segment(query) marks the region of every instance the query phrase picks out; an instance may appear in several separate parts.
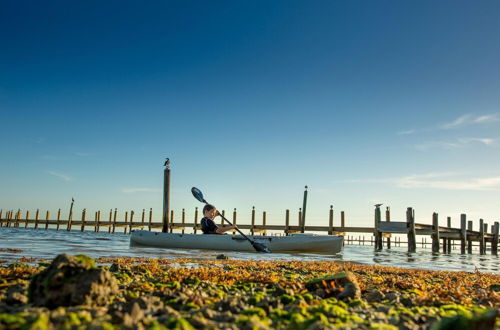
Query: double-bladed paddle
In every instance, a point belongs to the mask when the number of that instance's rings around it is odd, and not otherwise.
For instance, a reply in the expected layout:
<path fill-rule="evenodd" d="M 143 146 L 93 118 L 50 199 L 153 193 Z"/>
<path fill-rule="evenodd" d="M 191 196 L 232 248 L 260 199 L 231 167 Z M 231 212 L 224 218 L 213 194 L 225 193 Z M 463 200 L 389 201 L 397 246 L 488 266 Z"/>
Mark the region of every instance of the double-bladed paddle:
<path fill-rule="evenodd" d="M 248 240 L 255 249 L 255 250 L 259 252 L 270 253 L 271 251 L 263 244 L 253 241 L 237 228 L 235 228 L 244 238 Z M 194 197 L 199 201 L 203 203 L 208 204 L 208 203 L 204 198 L 202 193 L 198 188 L 194 187 L 191 190 L 191 191 Z M 219 214 L 222 218 L 224 220 L 232 226 L 233 224 L 221 214 L 219 212 Z"/>

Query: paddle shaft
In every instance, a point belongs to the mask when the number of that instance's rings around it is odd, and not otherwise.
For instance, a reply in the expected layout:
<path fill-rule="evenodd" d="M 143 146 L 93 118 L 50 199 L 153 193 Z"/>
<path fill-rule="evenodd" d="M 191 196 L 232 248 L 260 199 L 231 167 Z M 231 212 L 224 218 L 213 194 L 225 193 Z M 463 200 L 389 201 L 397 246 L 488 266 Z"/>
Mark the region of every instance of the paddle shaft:
<path fill-rule="evenodd" d="M 236 227 L 235 229 L 244 237 L 248 240 L 250 241 L 252 240 L 248 237 Z M 234 225 L 226 218 L 221 214 L 219 212 L 219 214 L 223 220 L 224 220 L 229 224 L 232 226 Z"/>

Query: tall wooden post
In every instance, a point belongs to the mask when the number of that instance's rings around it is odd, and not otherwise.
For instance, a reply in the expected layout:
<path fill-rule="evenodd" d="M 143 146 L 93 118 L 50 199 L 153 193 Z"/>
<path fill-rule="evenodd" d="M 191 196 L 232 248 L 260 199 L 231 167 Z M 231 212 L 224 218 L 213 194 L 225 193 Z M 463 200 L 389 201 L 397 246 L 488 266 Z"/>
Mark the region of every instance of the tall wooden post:
<path fill-rule="evenodd" d="M 39 217 L 39 209 L 37 209 L 35 216 L 35 229 L 38 229 Z"/>
<path fill-rule="evenodd" d="M 141 223 L 142 227 L 141 229 L 145 228 L 144 227 L 145 221 L 145 209 L 142 210 Z"/>
<path fill-rule="evenodd" d="M 288 236 L 289 234 L 290 218 L 290 213 L 288 209 L 286 210 L 285 219 L 285 235 Z"/>
<path fill-rule="evenodd" d="M 115 233 L 116 226 L 117 214 L 117 208 L 115 208 L 113 216 L 113 220 L 112 233 Z"/>
<path fill-rule="evenodd" d="M 302 208 L 299 208 L 298 217 L 298 222 L 299 228 L 301 231 L 302 227 Z"/>
<path fill-rule="evenodd" d="M 86 218 L 86 209 L 84 208 L 82 212 L 81 228 L 81 231 L 84 231 Z"/>
<path fill-rule="evenodd" d="M 484 220 L 482 219 L 480 219 L 480 227 L 479 234 L 480 232 L 479 239 L 479 246 L 480 254 L 483 255 L 485 254 L 485 243 L 484 232 L 485 234 L 484 227 Z"/>
<path fill-rule="evenodd" d="M 467 250 L 468 254 L 472 254 L 472 241 L 470 237 L 468 235 L 467 238 Z M 467 230 L 469 231 L 473 231 L 473 223 L 470 219 L 467 224 Z"/>
<path fill-rule="evenodd" d="M 306 210 L 307 206 L 307 200 L 308 190 L 307 192 L 308 186 L 305 186 L 305 188 L 303 198 L 302 216 L 301 227 L 301 232 L 304 233 L 305 231 Z"/>
<path fill-rule="evenodd" d="M 498 251 L 499 235 L 499 230 L 500 224 L 499 222 L 495 222 L 493 227 L 493 231 L 492 233 L 493 235 L 491 243 L 491 252 L 493 255 L 497 255 Z"/>
<path fill-rule="evenodd" d="M 391 217 L 390 208 L 388 205 L 386 208 L 386 221 L 389 222 L 391 221 Z M 386 245 L 387 243 L 387 249 L 390 249 L 391 247 L 391 239 L 390 234 L 387 238 Z"/>
<path fill-rule="evenodd" d="M 343 211 L 341 211 L 341 223 L 342 231 L 345 232 L 345 228 L 344 230 L 345 224 L 345 212 Z"/>
<path fill-rule="evenodd" d="M 232 222 L 234 226 L 236 226 L 237 218 L 237 212 L 236 208 L 234 208 L 233 215 L 233 217 Z M 233 235 L 235 235 L 236 231 L 233 231 Z"/>
<path fill-rule="evenodd" d="M 333 205 L 330 205 L 329 216 L 329 226 L 328 235 L 333 235 L 333 215 L 334 217 Z"/>
<path fill-rule="evenodd" d="M 451 248 L 452 242 L 451 238 L 448 238 L 447 241 L 447 248 L 446 252 L 449 253 L 451 253 Z M 447 217 L 447 227 L 450 228 L 451 228 L 451 217 Z"/>
<path fill-rule="evenodd" d="M 263 211 L 263 219 L 262 217 L 264 232 L 263 230 L 262 234 L 264 237 L 267 233 L 266 228 L 265 230 L 266 226 L 267 216 L 266 211 Z"/>
<path fill-rule="evenodd" d="M 130 215 L 130 222 L 129 233 L 131 233 L 133 229 L 133 220 L 135 212 L 132 209 Z"/>
<path fill-rule="evenodd" d="M 195 207 L 194 223 L 194 227 L 193 229 L 195 235 L 197 233 L 198 221 L 198 207 Z"/>
<path fill-rule="evenodd" d="M 25 224 L 25 228 L 28 228 L 30 214 L 29 210 L 26 211 L 26 215 L 25 219 L 26 217 L 25 221 L 26 220 Z"/>
<path fill-rule="evenodd" d="M 251 235 L 254 236 L 255 219 L 255 206 L 252 207 L 251 218 Z"/>
<path fill-rule="evenodd" d="M 407 227 L 408 231 L 407 235 L 408 245 L 408 252 L 416 252 L 416 241 L 415 220 L 414 211 L 410 206 L 406 211 Z"/>
<path fill-rule="evenodd" d="M 108 229 L 108 233 L 111 233 L 112 225 L 112 217 L 113 211 L 114 210 L 110 209 L 109 216 L 109 221 L 108 219 L 109 224 Z"/>
<path fill-rule="evenodd" d="M 181 219 L 182 223 L 182 229 L 181 233 L 184 234 L 185 230 L 184 228 L 185 220 L 185 210 L 183 207 L 182 211 L 182 215 Z"/>
<path fill-rule="evenodd" d="M 374 247 L 375 247 L 375 251 L 379 251 L 382 250 L 382 234 L 380 230 L 381 214 L 380 206 L 383 204 L 376 204 L 375 207 L 375 213 L 374 220 L 375 224 L 374 229 L 375 242 Z"/>
<path fill-rule="evenodd" d="M 460 234 L 461 246 L 461 254 L 465 254 L 466 252 L 466 247 L 467 233 L 466 224 L 467 226 L 466 214 L 461 214 L 461 230 Z"/>
<path fill-rule="evenodd" d="M 169 224 L 170 202 L 170 162 L 168 158 L 167 159 L 164 165 L 165 167 L 164 172 L 164 176 L 163 199 L 163 215 L 162 219 L 163 224 L 162 228 L 162 232 L 167 233 L 169 228 Z"/>
<path fill-rule="evenodd" d="M 149 213 L 149 219 L 148 230 L 151 231 L 152 225 L 152 208 L 150 208 Z"/>
<path fill-rule="evenodd" d="M 57 215 L 57 219 L 56 230 L 58 231 L 60 226 L 61 210 L 59 207 Z"/>
<path fill-rule="evenodd" d="M 74 199 L 73 197 L 72 200 L 69 213 L 67 225 L 67 231 L 70 231 L 72 226 L 73 211 Z"/>
<path fill-rule="evenodd" d="M 170 216 L 168 226 L 169 224 L 169 232 L 172 233 L 173 231 L 174 215 L 174 210 L 170 210 Z"/>
<path fill-rule="evenodd" d="M 439 253 L 440 248 L 439 245 L 440 236 L 439 233 L 439 228 L 438 215 L 437 213 L 433 213 L 432 223 L 433 223 L 432 245 L 432 252 L 435 253 Z"/>
<path fill-rule="evenodd" d="M 50 212 L 48 209 L 46 212 L 45 230 L 49 229 L 48 228 L 50 216 Z"/>

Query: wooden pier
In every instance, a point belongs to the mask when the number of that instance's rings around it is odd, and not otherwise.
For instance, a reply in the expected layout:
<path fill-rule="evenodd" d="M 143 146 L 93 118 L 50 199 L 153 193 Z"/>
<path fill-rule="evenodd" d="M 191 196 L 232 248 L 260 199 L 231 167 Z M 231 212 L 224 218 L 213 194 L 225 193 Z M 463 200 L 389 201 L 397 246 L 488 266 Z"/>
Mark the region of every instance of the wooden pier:
<path fill-rule="evenodd" d="M 267 212 L 263 211 L 260 216 L 261 220 L 257 221 L 257 212 L 254 206 L 250 212 L 248 224 L 242 223 L 238 218 L 237 209 L 232 210 L 232 222 L 243 230 L 249 230 L 252 235 L 286 235 L 309 232 L 345 236 L 345 244 L 373 244 L 376 251 L 384 248 L 384 237 L 386 241 L 386 248 L 391 249 L 391 238 L 394 246 L 407 245 L 408 252 L 415 252 L 417 247 L 417 236 L 422 236 L 422 246 L 431 245 L 433 253 L 451 253 L 452 246 L 460 246 L 461 254 L 472 253 L 472 245 L 479 246 L 479 254 L 485 254 L 489 244 L 491 253 L 497 256 L 499 239 L 499 222 L 495 222 L 490 226 L 480 218 L 478 222 L 478 229 L 473 231 L 473 222 L 467 219 L 466 213 L 460 216 L 461 224 L 460 228 L 451 228 L 451 217 L 446 218 L 446 226 L 439 226 L 439 216 L 436 212 L 429 216 L 430 224 L 416 223 L 414 208 L 408 208 L 406 212 L 406 221 L 393 221 L 389 207 L 385 211 L 385 219 L 381 220 L 381 210 L 380 205 L 376 205 L 374 212 L 374 227 L 354 227 L 346 226 L 346 213 L 341 210 L 339 227 L 334 225 L 334 211 L 332 205 L 327 213 L 327 226 L 303 224 L 302 208 L 298 212 L 293 225 L 290 210 L 285 210 L 283 215 L 284 225 L 268 224 Z M 95 211 L 91 220 L 87 213 L 87 209 L 83 209 L 79 220 L 74 219 L 72 206 L 67 219 L 62 219 L 61 209 L 57 210 L 55 218 L 51 218 L 50 212 L 46 211 L 43 219 L 41 210 L 35 210 L 35 217 L 30 217 L 30 211 L 0 210 L 0 227 L 29 228 L 44 230 L 50 229 L 71 231 L 75 230 L 100 232 L 104 229 L 109 233 L 115 233 L 118 228 L 122 229 L 124 233 L 130 233 L 133 229 L 162 230 L 165 224 L 165 217 L 169 220 L 167 224 L 168 231 L 184 233 L 188 231 L 196 234 L 202 230 L 199 221 L 202 212 L 197 207 L 189 217 L 185 209 L 181 210 L 179 220 L 176 219 L 174 210 L 170 210 L 168 216 L 162 214 L 162 222 L 153 221 L 153 209 L 143 209 L 139 216 L 132 210 L 120 214 L 121 220 L 117 209 L 110 209 L 106 220 L 101 217 L 101 211 Z M 356 239 L 351 234 L 372 234 L 369 240 L 360 236 Z M 392 237 L 397 234 L 407 238 L 402 242 L 400 237 Z M 427 244 L 427 237 L 431 239 Z"/>

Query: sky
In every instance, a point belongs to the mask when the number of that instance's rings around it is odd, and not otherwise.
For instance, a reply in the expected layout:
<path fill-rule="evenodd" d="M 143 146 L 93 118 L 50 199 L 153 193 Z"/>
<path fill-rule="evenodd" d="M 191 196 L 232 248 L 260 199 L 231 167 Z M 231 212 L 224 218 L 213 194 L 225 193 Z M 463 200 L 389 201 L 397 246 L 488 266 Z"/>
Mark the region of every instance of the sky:
<path fill-rule="evenodd" d="M 286 209 L 291 209 L 293 223 L 302 201 L 304 186 L 309 185 L 307 224 L 327 224 L 330 205 L 335 209 L 335 225 L 344 209 L 348 226 L 372 225 L 374 204 L 381 203 L 391 207 L 393 221 L 404 220 L 406 207 L 415 207 L 417 222 L 431 223 L 432 213 L 437 211 L 443 224 L 448 215 L 458 227 L 461 212 L 476 222 L 481 217 L 489 224 L 500 220 L 500 26 L 498 1 L 169 1 L 12 1 L 0 1 L 0 209 L 68 211 L 73 196 L 76 210 L 136 210 L 152 208 L 159 222 L 162 206 L 163 162 L 167 156 L 171 159 L 171 205 L 177 215 L 184 207 L 190 220 L 198 203 L 189 192 L 192 185 L 202 189 L 207 200 L 223 210 L 239 209 L 239 223 L 249 222 L 252 205 L 259 212 L 267 211 L 268 223 L 283 224 Z"/>

